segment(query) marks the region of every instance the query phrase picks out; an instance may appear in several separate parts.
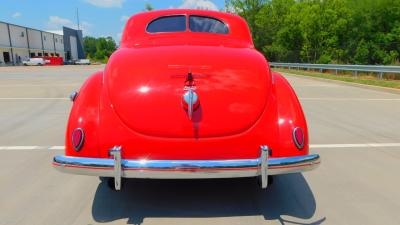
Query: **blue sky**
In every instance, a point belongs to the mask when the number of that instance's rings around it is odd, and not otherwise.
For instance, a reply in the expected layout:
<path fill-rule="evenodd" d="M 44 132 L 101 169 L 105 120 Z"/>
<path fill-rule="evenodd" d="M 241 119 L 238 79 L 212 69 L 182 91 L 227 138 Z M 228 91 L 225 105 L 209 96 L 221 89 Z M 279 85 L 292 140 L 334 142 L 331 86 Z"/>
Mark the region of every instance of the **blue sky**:
<path fill-rule="evenodd" d="M 146 2 L 152 4 L 155 9 L 178 8 L 197 8 L 222 9 L 224 6 L 224 0 L 62 0 L 1 0 L 0 15 L 0 21 L 6 22 L 48 31 L 61 31 L 63 25 L 69 27 L 76 28 L 76 8 L 79 8 L 80 22 L 84 35 L 88 35 L 97 37 L 104 36 L 111 36 L 118 42 L 126 20 L 130 16 L 138 12 L 143 11 Z"/>

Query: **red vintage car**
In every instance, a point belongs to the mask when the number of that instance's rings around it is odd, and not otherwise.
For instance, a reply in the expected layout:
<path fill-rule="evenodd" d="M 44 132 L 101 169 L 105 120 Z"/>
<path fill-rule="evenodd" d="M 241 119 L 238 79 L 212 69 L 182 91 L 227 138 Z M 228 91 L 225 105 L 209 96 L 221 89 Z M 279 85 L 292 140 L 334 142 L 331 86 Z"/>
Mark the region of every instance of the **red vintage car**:
<path fill-rule="evenodd" d="M 120 47 L 110 58 L 105 68 L 89 77 L 79 91 L 70 95 L 73 103 L 66 132 L 65 155 L 54 156 L 53 166 L 63 172 L 111 178 L 114 189 L 120 190 L 123 178 L 179 179 L 256 177 L 260 179 L 261 188 L 267 188 L 268 176 L 306 171 L 316 168 L 320 163 L 319 155 L 309 153 L 307 124 L 298 98 L 288 82 L 281 74 L 271 71 L 268 62 L 254 47 L 250 32 L 245 20 L 236 15 L 213 11 L 176 9 L 140 13 L 131 17 L 127 23 L 122 38 Z"/>

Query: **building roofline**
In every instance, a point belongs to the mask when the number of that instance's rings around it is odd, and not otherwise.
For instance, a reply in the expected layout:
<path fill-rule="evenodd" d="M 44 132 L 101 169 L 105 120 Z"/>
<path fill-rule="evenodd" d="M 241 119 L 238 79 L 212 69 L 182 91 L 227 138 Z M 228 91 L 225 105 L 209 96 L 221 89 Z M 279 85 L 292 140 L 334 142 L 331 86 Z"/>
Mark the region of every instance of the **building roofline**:
<path fill-rule="evenodd" d="M 53 34 L 60 36 L 64 36 L 56 33 L 55 33 L 42 30 L 41 30 L 34 28 L 29 27 L 15 24 L 7 22 L 1 21 L 0 22 L 1 23 L 2 23 L 10 25 L 19 27 L 28 29 L 33 30 L 35 30 L 41 32 Z"/>
<path fill-rule="evenodd" d="M 76 29 L 65 26 L 63 26 L 63 30 L 64 28 L 68 29 L 80 32 L 82 32 L 82 29 Z"/>

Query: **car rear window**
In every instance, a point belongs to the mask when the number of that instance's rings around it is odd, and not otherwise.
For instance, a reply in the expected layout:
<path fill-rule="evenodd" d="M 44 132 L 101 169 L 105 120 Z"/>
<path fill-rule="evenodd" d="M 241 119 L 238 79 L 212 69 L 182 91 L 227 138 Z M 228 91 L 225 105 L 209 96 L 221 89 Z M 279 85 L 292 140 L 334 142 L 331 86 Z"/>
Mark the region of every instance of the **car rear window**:
<path fill-rule="evenodd" d="M 178 15 L 176 16 L 167 16 L 158 18 L 149 23 L 146 30 L 150 33 L 169 32 L 179 32 L 186 31 L 186 16 L 182 15 Z"/>
<path fill-rule="evenodd" d="M 228 26 L 226 24 L 219 20 L 214 18 L 202 16 L 190 16 L 189 19 L 189 27 L 190 31 L 195 32 L 204 32 L 220 34 L 228 34 L 229 32 Z"/>

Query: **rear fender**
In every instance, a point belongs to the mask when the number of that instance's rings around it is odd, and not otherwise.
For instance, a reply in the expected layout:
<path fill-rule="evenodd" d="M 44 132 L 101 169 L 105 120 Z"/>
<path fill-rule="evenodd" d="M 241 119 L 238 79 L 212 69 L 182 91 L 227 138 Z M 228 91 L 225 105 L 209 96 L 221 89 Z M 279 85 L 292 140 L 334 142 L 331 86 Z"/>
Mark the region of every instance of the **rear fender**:
<path fill-rule="evenodd" d="M 94 157 L 99 157 L 99 144 L 98 135 L 100 115 L 99 112 L 99 106 L 100 98 L 103 82 L 103 72 L 100 71 L 95 73 L 88 78 L 80 89 L 72 107 L 69 117 L 66 133 L 65 144 L 67 156 Z M 79 152 L 75 151 L 72 145 L 72 131 L 77 128 L 82 128 L 84 131 L 84 141 L 83 146 Z"/>
<path fill-rule="evenodd" d="M 273 79 L 275 92 L 277 101 L 278 123 L 279 152 L 290 155 L 306 155 L 309 151 L 308 132 L 306 120 L 300 103 L 295 92 L 287 80 L 279 73 L 273 71 Z M 305 143 L 303 149 L 299 150 L 296 146 L 294 142 L 293 135 L 293 130 L 295 127 L 299 127 L 303 129 L 304 133 Z M 280 157 L 280 155 L 275 155 L 275 157 Z"/>

